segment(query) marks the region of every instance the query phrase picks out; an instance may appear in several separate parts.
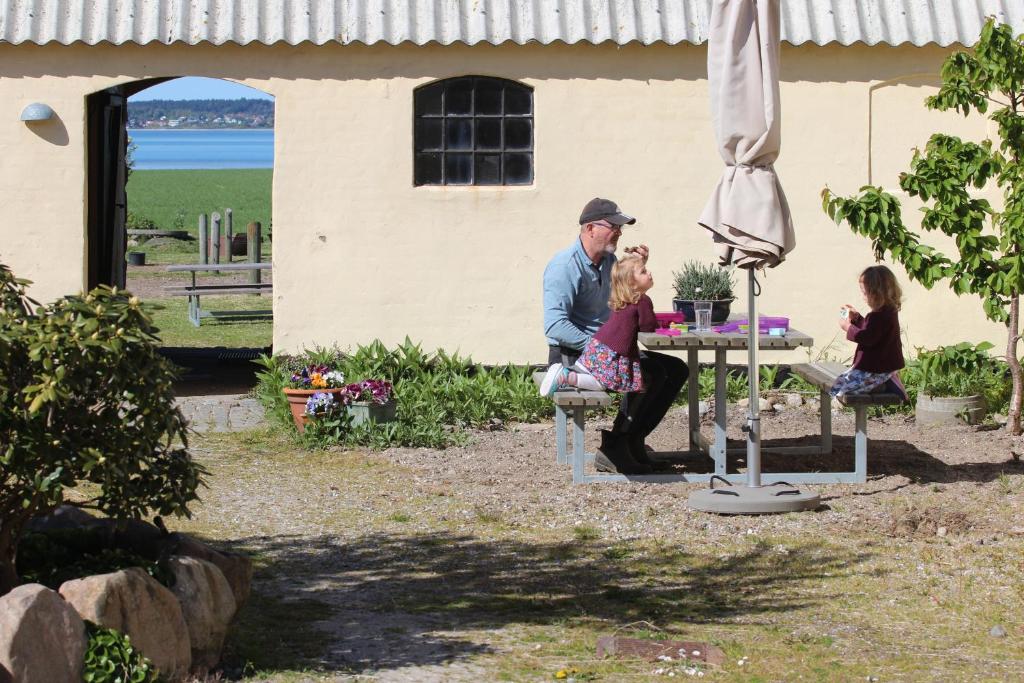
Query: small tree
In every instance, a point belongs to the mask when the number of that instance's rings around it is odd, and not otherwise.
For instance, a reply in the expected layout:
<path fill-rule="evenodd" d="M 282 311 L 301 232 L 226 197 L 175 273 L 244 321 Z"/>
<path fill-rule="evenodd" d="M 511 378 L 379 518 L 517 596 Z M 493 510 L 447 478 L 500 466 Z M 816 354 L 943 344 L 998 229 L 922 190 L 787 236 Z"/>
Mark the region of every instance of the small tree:
<path fill-rule="evenodd" d="M 871 238 L 877 260 L 887 254 L 905 268 L 910 278 L 929 288 L 946 278 L 957 295 L 968 293 L 980 296 L 987 318 L 1006 324 L 1008 333 L 1006 356 L 1013 383 L 1006 428 L 1014 435 L 1021 435 L 1022 372 L 1016 351 L 1020 337 L 1020 295 L 1024 287 L 1024 110 L 1024 36 L 1014 38 L 1008 25 L 997 25 L 990 17 L 973 52 L 958 51 L 947 58 L 941 73 L 943 82 L 939 94 L 926 98 L 926 106 L 931 109 L 986 113 L 991 104 L 998 108 L 987 117 L 997 125 L 999 141 L 966 142 L 955 136 L 934 134 L 923 152 L 915 149 L 910 171 L 900 174 L 899 185 L 905 192 L 926 202 L 920 227 L 928 231 L 937 230 L 955 239 L 959 257 L 956 262 L 919 241 L 919 236 L 904 226 L 899 200 L 879 187 L 864 186 L 856 196 L 838 197 L 826 187 L 822 193 L 824 210 L 838 223 L 846 221 L 854 232 Z M 1001 190 L 1005 202 L 1001 212 L 994 211 L 987 200 L 972 197 L 970 190 L 984 188 L 992 179 Z"/>
<path fill-rule="evenodd" d="M 42 308 L 25 296 L 27 281 L 15 279 L 9 268 L 0 263 L 0 439 L 0 595 L 18 584 L 15 562 L 18 542 L 29 519 L 63 504 L 98 510 L 114 518 L 139 518 L 151 511 L 163 515 L 189 515 L 188 503 L 194 500 L 205 470 L 187 455 L 186 423 L 172 396 L 173 367 L 156 352 L 154 326 L 134 296 L 102 286 L 85 295 L 68 296 Z"/>

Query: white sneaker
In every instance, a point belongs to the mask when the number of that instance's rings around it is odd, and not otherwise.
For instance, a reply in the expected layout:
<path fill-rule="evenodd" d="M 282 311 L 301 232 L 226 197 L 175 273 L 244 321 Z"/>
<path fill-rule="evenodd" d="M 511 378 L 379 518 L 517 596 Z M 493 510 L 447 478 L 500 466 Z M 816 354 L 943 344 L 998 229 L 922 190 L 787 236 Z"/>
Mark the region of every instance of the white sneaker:
<path fill-rule="evenodd" d="M 539 390 L 540 395 L 544 397 L 551 397 L 555 391 L 559 388 L 559 383 L 558 379 L 564 369 L 562 364 L 559 362 L 550 366 L 545 375 L 540 385 Z"/>

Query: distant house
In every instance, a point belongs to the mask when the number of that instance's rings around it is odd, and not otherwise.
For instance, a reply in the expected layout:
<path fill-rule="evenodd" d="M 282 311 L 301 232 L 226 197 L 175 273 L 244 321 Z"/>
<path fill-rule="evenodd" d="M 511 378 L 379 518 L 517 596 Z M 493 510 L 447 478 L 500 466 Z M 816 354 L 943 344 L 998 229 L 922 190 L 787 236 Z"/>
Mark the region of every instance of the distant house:
<path fill-rule="evenodd" d="M 123 272 L 123 176 L 118 169 L 126 96 L 163 79 L 188 75 L 231 79 L 276 97 L 273 196 L 275 348 L 288 351 L 313 343 L 350 345 L 378 338 L 391 344 L 408 335 L 431 348 L 457 349 L 482 361 L 541 361 L 544 357 L 540 299 L 540 277 L 549 255 L 573 241 L 580 207 L 593 196 L 609 196 L 640 221 L 622 240 L 651 246 L 657 308 L 670 308 L 672 271 L 685 259 L 712 260 L 709 239 L 695 221 L 722 168 L 711 131 L 705 60 L 710 0 L 525 0 L 385 2 L 381 0 L 311 0 L 300 3 L 262 3 L 98 0 L 67 12 L 62 3 L 13 3 L 0 16 L 0 104 L 8 123 L 0 128 L 0 260 L 36 283 L 32 294 L 45 300 L 99 282 L 119 282 Z M 868 182 L 891 187 L 914 147 L 940 126 L 975 138 L 985 136 L 986 122 L 924 111 L 921 100 L 934 90 L 941 63 L 952 50 L 975 43 L 986 14 L 1024 30 L 1024 4 L 1016 0 L 783 0 L 783 150 L 777 167 L 794 213 L 799 244 L 786 264 L 767 274 L 763 310 L 788 315 L 823 346 L 834 338 L 837 306 L 857 302 L 856 273 L 872 260 L 868 243 L 831 224 L 821 211 L 819 193 L 824 184 L 846 193 Z M 976 302 L 911 286 L 903 318 L 912 345 L 1000 337 L 1001 329 L 985 321 Z M 25 125 L 18 114 L 33 101 L 51 105 L 55 119 Z"/>

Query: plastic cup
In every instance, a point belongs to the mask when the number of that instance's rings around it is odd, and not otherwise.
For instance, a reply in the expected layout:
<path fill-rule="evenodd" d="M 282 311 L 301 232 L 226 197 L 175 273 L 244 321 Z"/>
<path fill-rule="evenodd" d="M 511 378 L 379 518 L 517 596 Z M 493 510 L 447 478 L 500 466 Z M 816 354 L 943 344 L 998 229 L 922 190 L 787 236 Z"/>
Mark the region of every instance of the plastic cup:
<path fill-rule="evenodd" d="M 696 327 L 698 331 L 706 332 L 711 330 L 711 323 L 712 301 L 694 301 L 694 307 L 696 322 Z"/>

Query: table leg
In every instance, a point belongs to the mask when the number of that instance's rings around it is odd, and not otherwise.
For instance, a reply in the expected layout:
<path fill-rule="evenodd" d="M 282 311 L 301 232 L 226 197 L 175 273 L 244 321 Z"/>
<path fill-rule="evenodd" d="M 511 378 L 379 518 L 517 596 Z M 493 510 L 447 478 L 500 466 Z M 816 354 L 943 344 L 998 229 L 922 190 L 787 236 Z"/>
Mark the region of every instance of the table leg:
<path fill-rule="evenodd" d="M 699 362 L 697 349 L 692 348 L 687 351 L 687 362 L 689 367 L 688 390 L 688 447 L 690 451 L 700 450 L 700 441 L 698 437 L 700 429 L 699 402 Z"/>
<path fill-rule="evenodd" d="M 715 348 L 715 415 L 714 438 L 710 454 L 714 461 L 716 474 L 722 475 L 726 473 L 727 445 L 727 383 L 726 352 L 724 348 Z"/>

